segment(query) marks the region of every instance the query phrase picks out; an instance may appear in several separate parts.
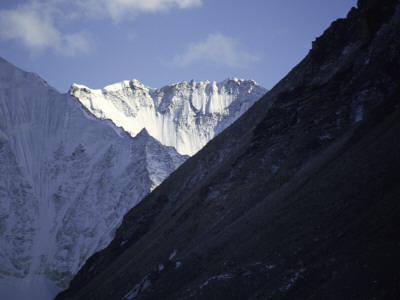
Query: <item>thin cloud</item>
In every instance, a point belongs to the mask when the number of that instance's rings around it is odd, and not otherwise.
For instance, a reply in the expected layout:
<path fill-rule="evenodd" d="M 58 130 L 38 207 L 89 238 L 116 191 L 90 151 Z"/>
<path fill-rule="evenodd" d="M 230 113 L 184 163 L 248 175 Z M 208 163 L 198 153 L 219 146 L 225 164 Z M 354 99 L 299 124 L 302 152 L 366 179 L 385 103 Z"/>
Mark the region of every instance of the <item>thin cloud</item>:
<path fill-rule="evenodd" d="M 186 9 L 201 6 L 202 4 L 202 0 L 116 0 L 112 1 L 106 0 L 78 0 L 77 3 L 91 18 L 110 18 L 117 23 L 130 18 L 142 13 L 149 13 L 164 12 L 173 9 Z"/>
<path fill-rule="evenodd" d="M 174 9 L 186 9 L 202 5 L 202 0 L 87 0 L 30 0 L 14 9 L 0 10 L 0 38 L 8 40 L 18 41 L 27 48 L 32 51 L 38 51 L 51 50 L 62 55 L 71 56 L 89 52 L 91 47 L 90 36 L 87 32 L 64 32 L 63 28 L 68 28 L 68 25 L 78 18 L 112 20 L 117 23 L 135 16 L 142 13 L 153 13 L 167 11 Z"/>
<path fill-rule="evenodd" d="M 74 56 L 79 53 L 84 52 L 82 53 L 86 53 L 90 51 L 90 39 L 89 34 L 85 33 L 86 32 L 82 32 L 80 33 L 66 34 L 63 36 L 62 49 L 62 50 L 57 47 L 57 50 L 61 50 L 61 52 L 65 55 L 70 56 Z"/>
<path fill-rule="evenodd" d="M 210 63 L 214 63 L 231 67 L 244 67 L 251 63 L 258 61 L 260 58 L 256 55 L 248 53 L 241 48 L 239 41 L 219 33 L 209 34 L 205 41 L 194 42 L 190 43 L 184 53 L 175 56 L 174 61 L 173 61 L 175 65 L 186 66 L 198 61 L 202 61 Z"/>
<path fill-rule="evenodd" d="M 0 37 L 3 39 L 20 41 L 24 46 L 33 51 L 42 51 L 50 49 L 57 53 L 67 56 L 72 56 L 78 53 L 89 51 L 90 47 L 88 40 L 87 34 L 83 33 L 63 33 L 54 25 L 54 13 L 57 11 L 50 9 L 37 2 L 33 2 L 18 7 L 13 10 L 4 10 L 0 11 Z"/>

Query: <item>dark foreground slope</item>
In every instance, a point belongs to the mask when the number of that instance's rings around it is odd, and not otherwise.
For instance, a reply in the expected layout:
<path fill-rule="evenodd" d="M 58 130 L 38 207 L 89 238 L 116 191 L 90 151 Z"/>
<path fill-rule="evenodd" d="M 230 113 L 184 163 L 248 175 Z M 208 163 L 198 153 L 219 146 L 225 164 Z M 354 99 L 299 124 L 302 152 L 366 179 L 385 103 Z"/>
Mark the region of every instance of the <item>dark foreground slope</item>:
<path fill-rule="evenodd" d="M 110 246 L 91 257 L 66 290 L 56 299 L 364 299 L 399 299 L 400 295 L 400 67 L 400 5 L 394 0 L 359 1 L 358 8 L 351 11 L 346 19 L 336 21 L 313 45 L 309 55 L 285 78 L 241 118 L 188 161 L 126 215 Z"/>

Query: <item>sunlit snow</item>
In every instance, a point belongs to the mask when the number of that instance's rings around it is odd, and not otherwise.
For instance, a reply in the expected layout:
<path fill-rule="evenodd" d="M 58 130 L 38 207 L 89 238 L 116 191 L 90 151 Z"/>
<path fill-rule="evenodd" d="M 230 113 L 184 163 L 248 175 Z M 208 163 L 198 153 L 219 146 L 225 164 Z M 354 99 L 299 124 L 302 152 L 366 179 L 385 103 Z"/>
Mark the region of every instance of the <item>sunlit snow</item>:
<path fill-rule="evenodd" d="M 144 128 L 155 138 L 165 145 L 175 147 L 179 153 L 190 155 L 194 154 L 216 135 L 231 124 L 268 91 L 252 80 L 247 80 L 232 78 L 219 83 L 206 81 L 202 82 L 183 82 L 157 89 L 150 88 L 135 80 L 122 82 L 108 86 L 103 89 L 94 90 L 82 85 L 73 84 L 69 92 L 78 98 L 84 106 L 96 116 L 102 119 L 110 119 L 118 126 L 122 127 L 134 137 Z"/>

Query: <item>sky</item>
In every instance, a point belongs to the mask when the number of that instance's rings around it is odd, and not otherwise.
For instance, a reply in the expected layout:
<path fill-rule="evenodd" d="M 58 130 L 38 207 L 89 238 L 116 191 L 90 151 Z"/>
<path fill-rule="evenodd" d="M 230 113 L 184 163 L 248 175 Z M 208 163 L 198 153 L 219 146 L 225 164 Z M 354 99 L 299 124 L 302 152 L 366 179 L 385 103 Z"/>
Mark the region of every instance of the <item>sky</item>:
<path fill-rule="evenodd" d="M 259 84 L 270 89 L 307 55 L 312 43 L 335 19 L 346 17 L 351 7 L 356 6 L 357 0 L 169 0 L 2 0 L 0 4 L 0 56 L 23 70 L 37 74 L 62 93 L 67 93 L 72 83 L 82 84 L 96 89 L 125 80 L 137 79 L 145 85 L 156 88 L 183 81 L 220 81 L 232 77 L 255 80 Z"/>

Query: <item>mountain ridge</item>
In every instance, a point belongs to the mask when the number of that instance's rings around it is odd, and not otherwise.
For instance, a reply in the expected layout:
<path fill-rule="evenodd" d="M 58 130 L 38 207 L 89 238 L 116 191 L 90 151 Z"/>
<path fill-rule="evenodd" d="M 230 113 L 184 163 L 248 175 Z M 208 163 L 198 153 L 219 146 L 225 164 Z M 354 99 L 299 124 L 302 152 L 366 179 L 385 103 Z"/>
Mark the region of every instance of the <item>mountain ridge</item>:
<path fill-rule="evenodd" d="M 395 179 L 399 177 L 399 117 L 400 7 L 398 1 L 387 0 L 379 1 L 359 1 L 358 8 L 351 9 L 346 19 L 337 20 L 316 42 L 307 57 L 270 91 L 235 122 L 179 168 L 137 206 L 128 212 L 109 246 L 91 257 L 71 282 L 70 288 L 58 295 L 56 299 L 155 299 L 246 299 L 250 298 L 265 299 L 396 299 L 400 294 L 400 268 L 398 216 L 400 209 L 397 199 L 400 191 Z"/>
<path fill-rule="evenodd" d="M 147 87 L 135 79 L 130 81 L 126 80 L 100 89 L 93 90 L 83 85 L 72 84 L 69 93 L 77 97 L 80 101 L 92 114 L 101 119 L 109 119 L 118 126 L 122 127 L 134 137 L 142 128 L 146 128 L 149 134 L 165 145 L 175 147 L 180 154 L 192 155 L 204 146 L 207 142 L 232 123 L 268 91 L 260 86 L 253 80 L 248 80 L 233 78 L 229 78 L 219 83 L 207 81 L 197 83 L 193 80 L 189 82 L 184 81 L 157 89 Z"/>

